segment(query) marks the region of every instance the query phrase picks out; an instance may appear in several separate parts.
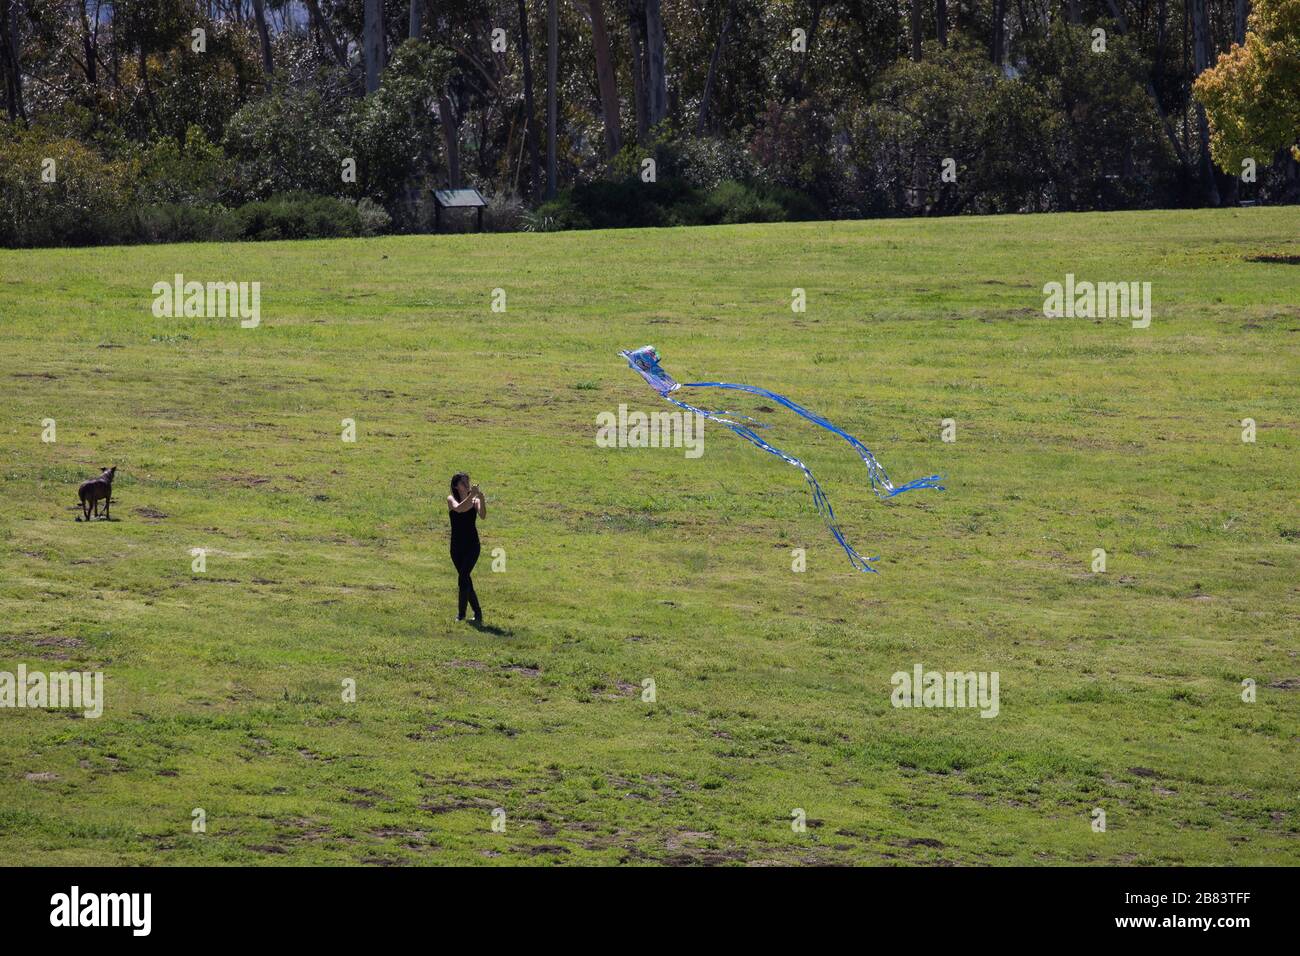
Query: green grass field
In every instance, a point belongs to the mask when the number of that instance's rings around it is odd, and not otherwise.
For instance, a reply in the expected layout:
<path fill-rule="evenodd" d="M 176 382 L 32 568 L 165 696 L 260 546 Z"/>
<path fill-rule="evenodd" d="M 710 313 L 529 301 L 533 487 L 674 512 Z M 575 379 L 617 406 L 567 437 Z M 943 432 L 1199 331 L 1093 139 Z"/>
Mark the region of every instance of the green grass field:
<path fill-rule="evenodd" d="M 3 491 L 0 518 L 0 669 L 103 671 L 107 703 L 99 720 L 62 710 L 0 709 L 0 862 L 8 864 L 765 864 L 1299 864 L 1300 385 L 1300 208 L 1238 210 L 799 224 L 678 230 L 0 252 Z M 697 461 L 677 449 L 604 449 L 594 442 L 599 411 L 668 409 L 615 353 L 649 342 L 678 379 L 751 382 L 791 395 L 864 440 L 898 482 L 939 471 L 948 487 L 877 503 L 850 448 L 785 413 L 759 415 L 812 464 L 851 540 L 883 573 L 856 573 L 817 518 L 799 472 L 711 425 Z M 490 497 L 476 582 L 491 629 L 457 625 L 444 500 L 451 472 L 468 469 Z M 152 284 L 180 272 L 188 279 L 262 282 L 261 327 L 244 330 L 234 318 L 154 318 Z M 1152 282 L 1153 322 L 1043 318 L 1043 285 L 1069 272 L 1084 280 Z M 999 672 L 1000 711 L 892 708 L 892 673 L 925 669 Z M 76 523 L 76 485 L 117 464 L 113 522 Z M 791 288 L 806 289 L 807 313 L 791 312 Z M 191 548 L 208 548 L 206 573 L 193 572 Z M 342 418 L 356 419 L 357 442 L 340 441 Z M 507 312 L 491 312 L 492 289 L 505 289 Z M 1242 419 L 1256 420 L 1257 441 L 1242 442 Z M 42 420 L 56 420 L 57 442 L 42 442 Z M 1095 548 L 1107 550 L 1106 573 L 1091 571 Z M 955 420 L 956 442 L 941 441 L 942 419 Z"/>

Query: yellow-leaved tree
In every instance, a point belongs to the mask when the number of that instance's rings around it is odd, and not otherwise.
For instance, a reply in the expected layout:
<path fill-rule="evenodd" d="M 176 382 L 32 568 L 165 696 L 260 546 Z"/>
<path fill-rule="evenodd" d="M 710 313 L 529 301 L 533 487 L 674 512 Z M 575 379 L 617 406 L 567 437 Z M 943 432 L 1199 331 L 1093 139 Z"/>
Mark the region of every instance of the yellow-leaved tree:
<path fill-rule="evenodd" d="M 1193 85 L 1194 96 L 1204 105 L 1211 129 L 1211 153 L 1216 163 L 1231 175 L 1240 172 L 1244 160 L 1252 159 L 1264 166 L 1279 149 L 1290 147 L 1292 156 L 1300 162 L 1300 0 L 1254 0 L 1244 45 L 1236 45 L 1220 56 L 1213 67 L 1203 72 Z"/>

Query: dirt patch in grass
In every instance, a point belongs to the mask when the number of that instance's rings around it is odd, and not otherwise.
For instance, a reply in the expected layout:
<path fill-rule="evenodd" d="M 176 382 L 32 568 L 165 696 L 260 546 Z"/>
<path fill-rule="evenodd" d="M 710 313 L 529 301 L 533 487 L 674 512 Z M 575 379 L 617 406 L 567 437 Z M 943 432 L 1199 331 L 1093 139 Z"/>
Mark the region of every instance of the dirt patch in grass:
<path fill-rule="evenodd" d="M 347 792 L 355 796 L 351 799 L 345 799 L 344 802 L 363 809 L 373 808 L 377 802 L 388 802 L 392 799 L 387 795 L 379 791 L 366 788 L 347 788 Z"/>
<path fill-rule="evenodd" d="M 906 839 L 889 841 L 891 845 L 902 847 L 925 847 L 938 849 L 944 848 L 945 844 L 936 839 L 930 838 L 904 838 Z"/>
<path fill-rule="evenodd" d="M 517 664 L 501 665 L 501 669 L 508 672 L 521 674 L 525 676 L 534 677 L 539 676 L 541 672 L 540 668 L 536 666 Z"/>
<path fill-rule="evenodd" d="M 740 863 L 747 862 L 748 858 L 745 853 L 737 849 L 729 850 L 704 850 L 678 853 L 664 858 L 660 861 L 663 865 L 674 867 L 705 866 L 718 866 L 730 863 Z"/>
<path fill-rule="evenodd" d="M 473 809 L 490 811 L 500 806 L 500 801 L 477 797 L 465 797 L 455 796 L 419 804 L 418 809 L 436 815 L 461 810 Z"/>
<path fill-rule="evenodd" d="M 675 851 L 696 842 L 714 839 L 714 834 L 707 831 L 701 831 L 683 830 L 669 835 L 665 842 L 666 849 Z"/>
<path fill-rule="evenodd" d="M 297 752 L 305 759 L 314 762 L 331 763 L 335 761 L 335 757 L 326 756 L 306 748 L 299 748 Z"/>
<path fill-rule="evenodd" d="M 1284 254 L 1259 254 L 1245 257 L 1246 261 L 1259 263 L 1300 265 L 1300 255 Z"/>
<path fill-rule="evenodd" d="M 0 641 L 27 642 L 37 646 L 48 647 L 77 648 L 85 645 L 85 640 L 65 635 L 21 635 L 7 634 L 0 636 Z"/>
<path fill-rule="evenodd" d="M 571 851 L 567 848 L 559 845 L 547 844 L 543 844 L 530 847 L 526 851 L 529 856 L 533 857 L 545 855 L 568 855 Z"/>
<path fill-rule="evenodd" d="M 490 778 L 479 780 L 469 780 L 452 777 L 441 778 L 426 774 L 422 778 L 425 784 L 432 787 L 457 787 L 471 789 L 496 790 L 509 792 L 517 788 L 514 780 L 507 778 Z"/>
<path fill-rule="evenodd" d="M 257 487 L 269 483 L 272 479 L 264 476 L 250 475 L 223 475 L 217 476 L 218 480 L 245 487 Z"/>

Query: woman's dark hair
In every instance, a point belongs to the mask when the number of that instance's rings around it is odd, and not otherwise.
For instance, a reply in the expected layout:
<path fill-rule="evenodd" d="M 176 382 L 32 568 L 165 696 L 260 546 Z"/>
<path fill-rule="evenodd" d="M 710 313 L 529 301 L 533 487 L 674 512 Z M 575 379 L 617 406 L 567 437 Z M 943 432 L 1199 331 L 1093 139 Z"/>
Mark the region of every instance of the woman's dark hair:
<path fill-rule="evenodd" d="M 469 474 L 461 472 L 452 476 L 450 483 L 450 490 L 453 495 L 456 494 L 456 485 L 462 481 L 468 482 Z"/>

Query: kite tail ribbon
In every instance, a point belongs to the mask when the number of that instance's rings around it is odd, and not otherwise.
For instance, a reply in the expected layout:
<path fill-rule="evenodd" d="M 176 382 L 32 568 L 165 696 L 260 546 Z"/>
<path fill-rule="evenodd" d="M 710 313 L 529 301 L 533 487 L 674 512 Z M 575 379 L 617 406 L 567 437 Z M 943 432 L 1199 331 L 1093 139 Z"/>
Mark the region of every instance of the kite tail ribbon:
<path fill-rule="evenodd" d="M 919 478 L 900 486 L 895 486 L 869 449 L 853 436 L 845 432 L 823 417 L 807 409 L 784 396 L 756 386 L 717 382 L 685 383 L 682 387 L 691 388 L 716 388 L 736 390 L 758 395 L 772 400 L 825 429 L 841 437 L 851 445 L 866 465 L 873 491 L 882 500 L 912 490 L 923 488 L 943 489 L 939 482 L 942 476 L 934 475 Z"/>
<path fill-rule="evenodd" d="M 873 493 L 881 500 L 912 490 L 923 488 L 943 489 L 938 474 L 919 478 L 900 486 L 893 485 L 884 469 L 865 445 L 824 418 L 781 395 L 756 386 L 717 382 L 678 383 L 660 367 L 658 355 L 652 345 L 619 353 L 663 398 L 683 409 L 723 425 L 746 441 L 800 469 L 809 485 L 815 506 L 831 534 L 844 550 L 854 568 L 864 572 L 879 573 L 870 564 L 879 557 L 865 558 L 849 544 L 838 525 L 830 502 L 810 469 L 800 460 L 765 441 L 753 428 L 733 418 L 745 418 L 759 428 L 767 427 L 745 416 L 726 417 L 731 413 L 709 411 L 674 398 L 672 394 L 681 388 L 717 388 L 741 391 L 767 398 L 841 437 L 851 445 L 867 467 Z"/>

